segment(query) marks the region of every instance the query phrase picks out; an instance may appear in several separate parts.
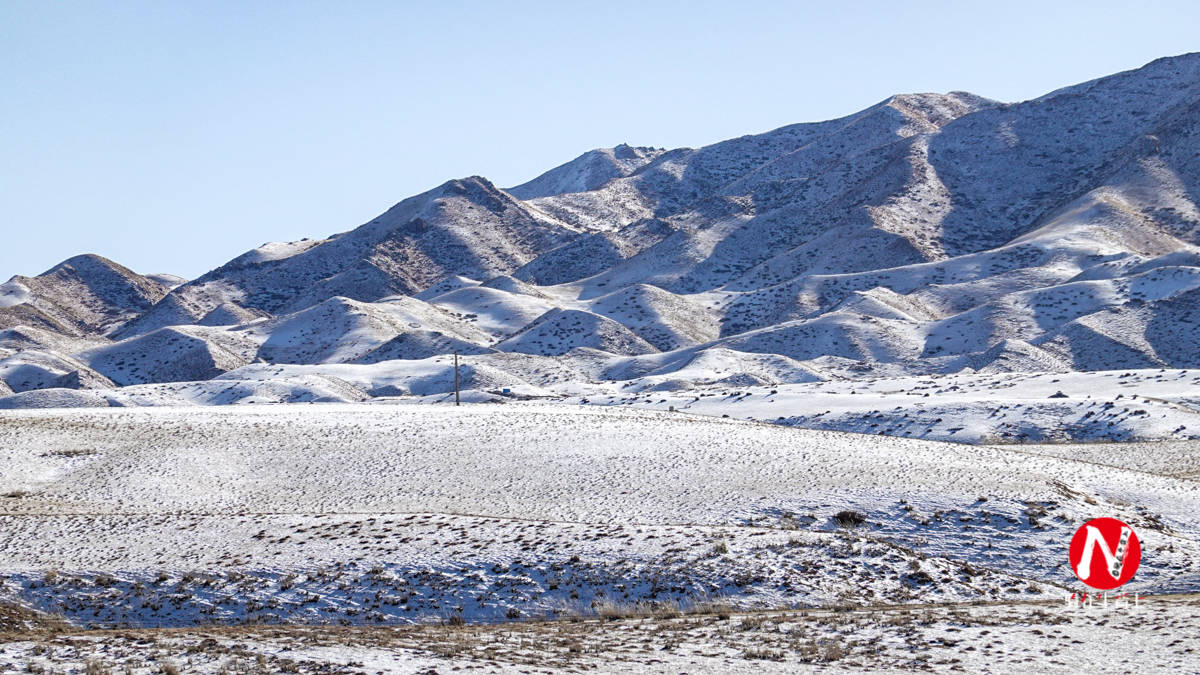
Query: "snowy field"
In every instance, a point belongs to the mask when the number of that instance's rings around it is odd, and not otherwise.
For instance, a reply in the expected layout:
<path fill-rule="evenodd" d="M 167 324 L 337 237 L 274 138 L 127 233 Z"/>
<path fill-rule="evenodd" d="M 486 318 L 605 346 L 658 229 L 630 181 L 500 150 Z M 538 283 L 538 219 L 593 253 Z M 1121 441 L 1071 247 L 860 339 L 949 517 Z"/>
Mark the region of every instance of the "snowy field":
<path fill-rule="evenodd" d="M 439 404 L 401 403 L 3 411 L 0 421 L 0 663 L 0 669 L 166 672 L 169 665 L 183 672 L 560 672 L 792 672 L 798 668 L 845 670 L 966 669 L 1074 671 L 1084 666 L 1123 672 L 1135 662 L 1102 659 L 1086 646 L 1120 642 L 1142 650 L 1135 663 L 1162 669 L 1191 668 L 1198 662 L 1187 643 L 1169 637 L 1200 627 L 1200 606 L 1186 594 L 1200 591 L 1199 442 L 1066 445 L 973 445 L 817 430 L 639 406 L 531 402 Z M 1143 543 L 1143 563 L 1129 589 L 1154 596 L 1140 611 L 1111 618 L 1067 607 L 1062 598 L 1080 589 L 1066 565 L 1066 543 L 1081 521 L 1111 515 L 1133 524 Z M 772 406 L 742 397 L 724 407 Z"/>
<path fill-rule="evenodd" d="M 83 626 L 178 626 L 216 622 L 348 624 L 478 622 L 594 615 L 608 607 L 695 606 L 718 602 L 743 609 L 1058 597 L 1076 587 L 1064 560 L 1069 535 L 1087 518 L 1114 515 L 1134 525 L 1142 539 L 1145 559 L 1132 587 L 1141 592 L 1170 593 L 1200 591 L 1200 484 L 1191 479 L 1198 444 L 1178 441 L 1166 454 L 1144 444 L 1135 452 L 1156 457 L 1151 469 L 1118 466 L 1100 451 L 1075 460 L 1067 450 L 967 445 L 800 429 L 684 413 L 576 405 L 524 403 L 500 405 L 306 405 L 254 407 L 8 411 L 0 419 L 0 567 L 5 598 Z"/>
<path fill-rule="evenodd" d="M 734 417 L 800 427 L 970 443 L 1013 444 L 1087 442 L 1120 442 L 1200 439 L 1200 370 L 1148 370 L 1048 373 L 969 374 L 751 386 L 709 385 L 686 391 L 656 391 L 652 387 L 567 399 L 603 405 L 624 405 Z"/>
<path fill-rule="evenodd" d="M 615 617 L 567 622 L 373 628 L 291 627 L 194 628 L 181 630 L 72 631 L 48 625 L 0 635 L 0 669 L 25 672 L 151 673 L 394 673 L 412 675 L 453 672 L 522 674 L 570 672 L 727 674 L 818 672 L 934 672 L 1063 673 L 1194 672 L 1198 650 L 1190 637 L 1200 631 L 1200 600 L 1195 595 L 1148 597 L 1137 606 L 1074 608 L 1052 602 L 977 604 L 860 610 L 740 613 L 719 611 L 695 615 L 664 612 L 649 617 Z"/>
<path fill-rule="evenodd" d="M 1200 369 L 1157 369 L 1056 373 L 980 373 L 763 384 L 742 377 L 746 362 L 709 362 L 664 376 L 646 376 L 623 382 L 592 380 L 544 357 L 487 355 L 462 357 L 463 400 L 500 403 L 527 400 L 645 408 L 760 421 L 787 426 L 974 444 L 1093 443 L 1200 440 Z M 443 404 L 453 400 L 453 358 L 441 356 L 412 361 L 394 360 L 376 364 L 252 365 L 207 381 L 139 385 L 105 390 L 39 389 L 0 399 L 0 410 L 10 405 L 29 408 L 162 407 L 346 402 Z M 502 373 L 520 370 L 535 386 Z M 692 384 L 680 389 L 673 384 L 680 373 Z"/>

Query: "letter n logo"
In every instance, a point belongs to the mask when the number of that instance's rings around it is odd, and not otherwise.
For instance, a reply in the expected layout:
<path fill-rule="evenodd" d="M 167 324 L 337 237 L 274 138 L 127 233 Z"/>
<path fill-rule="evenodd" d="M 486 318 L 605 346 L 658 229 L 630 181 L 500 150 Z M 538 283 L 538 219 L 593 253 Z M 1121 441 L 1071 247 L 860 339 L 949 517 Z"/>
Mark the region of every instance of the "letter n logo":
<path fill-rule="evenodd" d="M 1124 522 L 1111 518 L 1098 518 L 1087 522 L 1076 531 L 1070 543 L 1069 558 L 1072 570 L 1081 581 L 1094 589 L 1111 590 L 1129 581 L 1134 575 L 1140 563 L 1140 543 L 1135 532 Z"/>

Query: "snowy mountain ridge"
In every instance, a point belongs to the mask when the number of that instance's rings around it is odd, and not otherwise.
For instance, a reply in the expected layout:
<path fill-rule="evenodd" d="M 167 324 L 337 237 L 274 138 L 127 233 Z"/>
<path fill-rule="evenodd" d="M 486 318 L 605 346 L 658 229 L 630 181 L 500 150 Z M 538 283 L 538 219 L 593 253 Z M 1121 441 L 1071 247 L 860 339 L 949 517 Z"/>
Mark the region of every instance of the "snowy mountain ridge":
<path fill-rule="evenodd" d="M 648 390 L 684 393 L 709 386 L 771 386 L 884 378 L 1200 367 L 1200 54 L 1187 54 L 1010 105 L 966 93 L 898 95 L 843 119 L 792 125 L 691 150 L 620 146 L 588 152 L 521 185 L 503 190 L 480 176 L 451 181 L 400 202 L 367 224 L 327 239 L 265 244 L 191 281 L 140 275 L 95 255 L 74 257 L 44 274 L 0 284 L 0 396 L 0 407 L 179 403 L 181 387 L 195 403 L 310 400 L 359 401 L 379 396 L 439 394 L 451 388 L 444 356 L 462 353 L 469 387 L 484 395 L 591 396 Z"/>

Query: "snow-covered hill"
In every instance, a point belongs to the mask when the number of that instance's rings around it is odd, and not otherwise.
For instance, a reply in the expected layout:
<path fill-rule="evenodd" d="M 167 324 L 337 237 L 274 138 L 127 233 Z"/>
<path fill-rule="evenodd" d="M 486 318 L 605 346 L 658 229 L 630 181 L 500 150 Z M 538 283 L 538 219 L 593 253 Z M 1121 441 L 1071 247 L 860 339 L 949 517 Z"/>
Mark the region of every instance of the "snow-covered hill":
<path fill-rule="evenodd" d="M 142 276 L 95 256 L 78 256 L 35 278 L 15 277 L 0 290 L 0 406 L 314 400 L 445 393 L 454 380 L 442 372 L 451 351 L 463 355 L 479 394 L 566 396 L 590 400 L 653 389 L 684 397 L 699 386 L 791 386 L 834 392 L 842 383 L 895 378 L 896 391 L 923 377 L 1200 367 L 1200 56 L 1190 53 L 1009 105 L 962 92 L 897 95 L 858 113 L 825 122 L 797 124 L 693 150 L 621 146 L 590 151 L 519 186 L 504 190 L 479 177 L 454 180 L 401 202 L 366 224 L 334 237 L 262 245 L 190 282 L 166 275 Z M 895 431 L 896 427 L 843 411 L 838 425 Z M 831 426 L 804 413 L 784 416 L 792 424 Z M 214 378 L 244 383 L 236 390 L 221 389 Z"/>
<path fill-rule="evenodd" d="M 96 255 L 81 255 L 69 259 L 37 277 L 14 277 L 0 287 L 0 329 L 23 325 L 48 329 L 69 335 L 88 334 L 103 335 L 119 325 L 148 311 L 167 294 L 169 287 L 152 277 L 141 276 L 118 264 Z"/>

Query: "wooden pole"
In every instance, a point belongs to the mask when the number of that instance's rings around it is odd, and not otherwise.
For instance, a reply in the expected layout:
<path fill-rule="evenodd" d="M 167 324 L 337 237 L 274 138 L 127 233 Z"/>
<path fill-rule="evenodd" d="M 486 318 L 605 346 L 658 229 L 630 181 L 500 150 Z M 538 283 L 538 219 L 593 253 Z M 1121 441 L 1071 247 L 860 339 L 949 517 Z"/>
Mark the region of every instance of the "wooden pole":
<path fill-rule="evenodd" d="M 459 380 L 458 351 L 454 351 L 454 377 L 455 399 L 455 404 L 456 406 L 460 405 L 460 396 L 459 389 L 460 385 Z"/>

